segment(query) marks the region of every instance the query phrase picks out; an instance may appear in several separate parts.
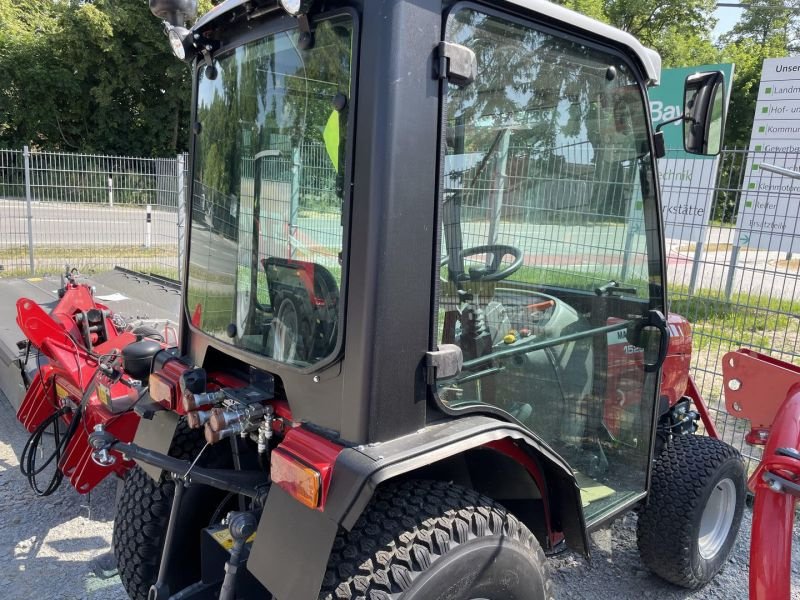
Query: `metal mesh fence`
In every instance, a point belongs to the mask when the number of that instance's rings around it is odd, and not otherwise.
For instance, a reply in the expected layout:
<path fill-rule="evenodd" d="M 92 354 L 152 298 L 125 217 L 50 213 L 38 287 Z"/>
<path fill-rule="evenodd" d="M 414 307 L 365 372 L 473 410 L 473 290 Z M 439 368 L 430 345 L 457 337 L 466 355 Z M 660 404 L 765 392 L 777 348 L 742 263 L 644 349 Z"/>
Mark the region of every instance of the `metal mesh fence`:
<path fill-rule="evenodd" d="M 708 404 L 721 436 L 744 453 L 752 469 L 760 458 L 761 450 L 743 443 L 749 425 L 725 412 L 721 362 L 726 352 L 742 347 L 751 348 L 790 362 L 797 362 L 800 331 L 800 303 L 797 299 L 799 261 L 792 256 L 791 247 L 800 234 L 797 223 L 800 185 L 791 178 L 766 170 L 772 165 L 797 170 L 798 154 L 756 152 L 734 149 L 721 153 L 718 174 L 705 186 L 692 185 L 690 177 L 674 176 L 689 170 L 688 160 L 675 164 L 673 177 L 662 179 L 662 192 L 684 198 L 699 194 L 707 196 L 710 216 L 708 227 L 691 221 L 685 214 L 666 214 L 668 275 L 672 311 L 684 315 L 693 325 L 692 373 L 703 396 Z M 744 215 L 737 226 L 737 215 L 743 211 Z M 709 169 L 714 161 L 704 161 Z M 759 172 L 758 181 L 753 178 L 754 172 Z"/>
<path fill-rule="evenodd" d="M 61 270 L 66 262 L 84 271 L 108 269 L 116 265 L 155 272 L 177 278 L 179 271 L 179 210 L 183 188 L 179 187 L 178 164 L 185 165 L 183 158 L 169 159 L 140 158 L 42 152 L 25 150 L 0 150 L 0 266 L 5 275 L 54 272 Z"/>
<path fill-rule="evenodd" d="M 26 173 L 24 152 L 15 150 L 0 150 L 0 268 L 7 272 L 21 272 L 28 268 L 31 261 L 30 254 L 31 241 L 29 237 L 29 230 L 28 207 L 24 201 L 26 194 Z"/>
<path fill-rule="evenodd" d="M 743 444 L 748 425 L 725 413 L 721 365 L 723 353 L 746 346 L 795 363 L 800 356 L 800 301 L 796 301 L 800 258 L 793 255 L 792 244 L 800 235 L 797 210 L 800 183 L 781 170 L 797 170 L 798 155 L 730 149 L 711 161 L 688 160 L 671 151 L 660 163 L 666 237 L 670 310 L 688 317 L 694 327 L 692 372 L 724 439 L 739 448 L 750 459 L 759 459 L 759 451 Z M 29 152 L 25 149 L 0 152 L 0 274 L 26 274 L 60 270 L 66 261 L 82 269 L 101 269 L 119 265 L 178 277 L 185 225 L 182 212 L 187 165 L 184 157 L 158 159 Z M 536 256 L 536 276 L 556 284 L 566 267 L 589 285 L 610 274 L 629 282 L 646 281 L 646 253 L 630 200 L 640 182 L 632 164 L 611 155 L 584 156 L 590 149 L 577 145 L 562 152 L 562 158 L 540 158 L 525 148 L 509 147 L 500 162 L 479 165 L 482 154 L 460 156 L 460 163 L 446 165 L 444 187 L 462 192 L 462 219 L 477 225 L 465 228 L 465 246 L 481 244 L 494 226 L 494 239 L 511 241 Z M 341 241 L 340 210 L 336 190 L 340 184 L 322 145 L 310 145 L 261 160 L 261 186 L 273 186 L 274 195 L 287 198 L 290 228 L 275 234 L 284 254 L 336 268 Z M 230 199 L 198 188 L 193 206 L 195 220 L 214 228 L 233 227 Z M 243 164 L 242 181 L 254 181 L 253 165 Z M 591 174 L 574 171 L 575 165 L 591 164 Z M 735 227 L 738 213 L 747 211 L 740 230 Z"/>

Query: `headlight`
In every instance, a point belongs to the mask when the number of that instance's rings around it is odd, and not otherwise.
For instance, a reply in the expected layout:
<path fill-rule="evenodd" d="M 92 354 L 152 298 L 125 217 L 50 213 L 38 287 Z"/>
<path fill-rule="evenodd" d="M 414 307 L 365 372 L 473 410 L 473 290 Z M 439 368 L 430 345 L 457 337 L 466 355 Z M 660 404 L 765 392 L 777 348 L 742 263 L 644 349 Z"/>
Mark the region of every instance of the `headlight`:
<path fill-rule="evenodd" d="M 314 0 L 280 0 L 280 3 L 283 9 L 290 15 L 296 17 L 302 14 L 308 13 Z"/>
<path fill-rule="evenodd" d="M 182 27 L 173 27 L 169 29 L 168 34 L 170 45 L 175 56 L 181 60 L 186 60 L 187 54 L 187 50 L 186 46 L 190 39 L 189 31 Z"/>

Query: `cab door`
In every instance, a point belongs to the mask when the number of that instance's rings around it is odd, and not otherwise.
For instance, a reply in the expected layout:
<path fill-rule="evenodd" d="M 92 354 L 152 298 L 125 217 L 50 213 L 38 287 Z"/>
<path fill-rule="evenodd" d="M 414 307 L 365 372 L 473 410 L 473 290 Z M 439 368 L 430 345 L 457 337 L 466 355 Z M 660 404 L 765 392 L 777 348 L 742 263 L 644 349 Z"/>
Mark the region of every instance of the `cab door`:
<path fill-rule="evenodd" d="M 469 5 L 459 5 L 447 17 L 445 40 L 475 54 L 478 75 L 471 83 L 445 84 L 442 126 L 443 156 L 440 185 L 441 244 L 436 342 L 459 345 L 465 364 L 459 375 L 437 381 L 438 400 L 450 410 L 488 412 L 523 424 L 571 463 L 581 488 L 586 521 L 590 526 L 642 497 L 646 492 L 660 361 L 666 348 L 660 221 L 645 90 L 638 70 L 618 51 Z"/>

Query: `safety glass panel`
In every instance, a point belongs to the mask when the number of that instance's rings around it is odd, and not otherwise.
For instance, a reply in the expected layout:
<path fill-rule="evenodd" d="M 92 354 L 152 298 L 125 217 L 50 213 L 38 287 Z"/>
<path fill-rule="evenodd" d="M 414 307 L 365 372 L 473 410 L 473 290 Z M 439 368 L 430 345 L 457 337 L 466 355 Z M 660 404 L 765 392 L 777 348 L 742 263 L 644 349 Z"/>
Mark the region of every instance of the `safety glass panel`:
<path fill-rule="evenodd" d="M 442 177 L 442 233 L 438 343 L 459 345 L 465 364 L 459 375 L 438 381 L 439 398 L 451 408 L 479 409 L 490 404 L 531 429 L 571 463 L 578 476 L 588 521 L 644 492 L 657 378 L 646 371 L 644 345 L 658 353 L 661 331 L 648 325 L 652 309 L 663 310 L 657 213 L 647 117 L 642 89 L 627 63 L 610 53 L 498 17 L 463 8 L 449 18 L 446 39 L 474 51 L 478 68 L 476 81 L 462 87 L 447 85 L 445 155 Z"/>
<path fill-rule="evenodd" d="M 212 336 L 280 362 L 306 367 L 323 360 L 334 352 L 339 334 L 344 180 L 351 74 L 352 18 L 348 15 L 316 22 L 313 47 L 304 49 L 298 29 L 271 34 L 242 46 L 217 61 L 214 69 L 199 70 L 197 119 L 200 127 L 196 142 L 187 299 L 188 315 L 193 324 Z"/>

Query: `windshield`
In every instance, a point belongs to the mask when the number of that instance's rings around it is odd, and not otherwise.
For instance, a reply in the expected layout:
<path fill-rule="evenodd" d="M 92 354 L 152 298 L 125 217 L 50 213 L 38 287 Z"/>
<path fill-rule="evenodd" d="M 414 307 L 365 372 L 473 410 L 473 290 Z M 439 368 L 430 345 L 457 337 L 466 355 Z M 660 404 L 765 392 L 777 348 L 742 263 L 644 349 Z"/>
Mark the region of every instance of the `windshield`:
<path fill-rule="evenodd" d="M 303 50 L 298 30 L 275 33 L 240 47 L 217 61 L 214 69 L 200 69 L 197 116 L 199 131 L 196 138 L 190 239 L 187 308 L 191 323 L 214 337 L 281 362 L 303 367 L 326 359 L 337 346 L 343 246 L 342 219 L 346 140 L 351 82 L 352 17 L 344 15 L 316 23 L 313 48 Z"/>

